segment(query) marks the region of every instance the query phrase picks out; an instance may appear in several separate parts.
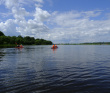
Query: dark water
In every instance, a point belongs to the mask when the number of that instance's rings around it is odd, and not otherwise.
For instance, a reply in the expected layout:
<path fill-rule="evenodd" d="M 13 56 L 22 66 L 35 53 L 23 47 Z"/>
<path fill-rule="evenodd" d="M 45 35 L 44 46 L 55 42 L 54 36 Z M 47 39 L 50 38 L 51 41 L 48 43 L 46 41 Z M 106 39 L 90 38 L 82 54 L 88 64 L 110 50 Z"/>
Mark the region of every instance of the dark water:
<path fill-rule="evenodd" d="M 87 45 L 89 46 L 83 45 L 66 45 L 62 46 L 60 45 L 58 49 L 54 50 L 50 49 L 51 46 L 26 46 L 22 49 L 8 48 L 0 48 L 0 93 L 110 93 L 110 46 L 108 45 Z"/>

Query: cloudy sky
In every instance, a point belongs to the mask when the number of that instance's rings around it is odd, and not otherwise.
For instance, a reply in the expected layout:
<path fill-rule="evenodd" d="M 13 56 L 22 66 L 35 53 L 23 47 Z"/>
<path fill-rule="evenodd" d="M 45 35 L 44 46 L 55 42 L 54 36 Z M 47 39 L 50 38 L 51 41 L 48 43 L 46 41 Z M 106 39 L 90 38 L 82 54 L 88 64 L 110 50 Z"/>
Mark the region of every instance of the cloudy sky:
<path fill-rule="evenodd" d="M 91 42 L 110 42 L 110 0 L 0 0 L 0 31 L 4 32 L 5 35 L 10 36 L 16 36 L 20 35 L 25 36 L 31 36 L 37 38 L 42 38 L 47 40 L 51 40 L 54 43 L 72 43 Z"/>

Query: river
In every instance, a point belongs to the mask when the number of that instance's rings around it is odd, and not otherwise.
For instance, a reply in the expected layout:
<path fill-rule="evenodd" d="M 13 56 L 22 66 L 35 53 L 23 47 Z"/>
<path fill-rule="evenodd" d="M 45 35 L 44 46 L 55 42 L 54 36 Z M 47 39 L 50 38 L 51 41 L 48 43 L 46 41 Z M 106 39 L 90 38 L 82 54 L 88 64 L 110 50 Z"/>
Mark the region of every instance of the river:
<path fill-rule="evenodd" d="M 23 46 L 25 47 L 21 49 L 11 48 L 0 48 L 0 93 L 110 93 L 110 46 L 108 45 L 59 45 L 58 48 L 53 50 L 50 45 L 41 45 L 37 46 Z"/>

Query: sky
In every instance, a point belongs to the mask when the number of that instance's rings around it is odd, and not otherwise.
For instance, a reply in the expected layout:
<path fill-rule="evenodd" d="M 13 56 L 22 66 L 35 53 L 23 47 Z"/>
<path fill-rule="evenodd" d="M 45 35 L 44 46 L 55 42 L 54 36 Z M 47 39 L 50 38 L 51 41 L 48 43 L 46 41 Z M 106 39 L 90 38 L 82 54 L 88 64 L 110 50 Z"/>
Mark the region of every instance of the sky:
<path fill-rule="evenodd" d="M 16 36 L 20 35 L 24 37 L 28 36 L 36 38 L 44 39 L 52 41 L 54 43 L 75 43 L 94 42 L 110 42 L 110 0 L 0 0 L 0 31 L 1 31 L 7 36 Z"/>

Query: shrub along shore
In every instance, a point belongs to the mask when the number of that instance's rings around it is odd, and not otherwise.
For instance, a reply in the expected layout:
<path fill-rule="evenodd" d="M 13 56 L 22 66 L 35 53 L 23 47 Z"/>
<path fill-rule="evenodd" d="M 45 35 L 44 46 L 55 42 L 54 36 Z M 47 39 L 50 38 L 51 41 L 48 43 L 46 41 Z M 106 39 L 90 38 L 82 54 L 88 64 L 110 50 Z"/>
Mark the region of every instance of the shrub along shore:
<path fill-rule="evenodd" d="M 70 43 L 72 44 L 68 43 L 64 43 L 58 44 L 56 45 L 110 45 L 110 42 L 93 42 L 91 43 Z"/>
<path fill-rule="evenodd" d="M 3 32 L 0 31 L 0 47 L 14 47 L 18 44 L 29 45 L 52 45 L 52 42 L 48 40 L 42 39 L 36 39 L 33 37 L 28 36 L 24 37 L 20 36 L 22 35 L 16 36 L 5 36 Z"/>

